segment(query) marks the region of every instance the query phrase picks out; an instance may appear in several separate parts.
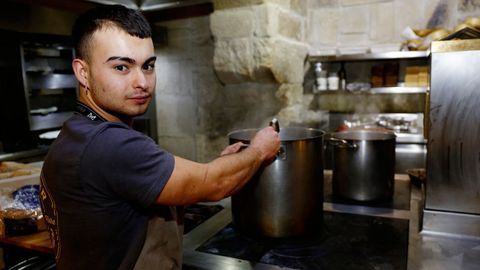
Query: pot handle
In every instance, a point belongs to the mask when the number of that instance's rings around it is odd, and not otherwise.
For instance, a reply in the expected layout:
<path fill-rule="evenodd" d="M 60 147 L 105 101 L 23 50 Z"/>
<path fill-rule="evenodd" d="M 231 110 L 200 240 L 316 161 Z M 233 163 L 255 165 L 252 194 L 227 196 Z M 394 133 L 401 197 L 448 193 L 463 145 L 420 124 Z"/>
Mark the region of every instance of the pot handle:
<path fill-rule="evenodd" d="M 347 140 L 335 138 L 336 137 L 329 137 L 326 139 L 330 144 L 335 145 L 341 147 L 346 147 L 350 148 L 355 149 L 358 147 L 357 144 L 349 142 Z"/>
<path fill-rule="evenodd" d="M 287 158 L 285 148 L 283 145 L 280 145 L 280 148 L 277 154 L 277 158 L 281 160 L 285 160 Z M 275 118 L 273 118 L 268 125 L 273 127 L 278 134 L 280 132 L 280 128 L 279 121 Z"/>
<path fill-rule="evenodd" d="M 280 130 L 279 121 L 275 118 L 274 118 L 270 121 L 269 126 L 272 126 L 274 128 L 276 132 L 280 132 Z"/>
<path fill-rule="evenodd" d="M 269 126 L 272 126 L 278 134 L 280 131 L 279 121 L 275 118 L 274 118 L 269 122 Z M 285 147 L 282 145 L 280 145 L 280 148 L 277 154 L 277 158 L 284 160 L 286 159 L 286 154 Z M 243 143 L 240 149 L 242 150 L 245 148 L 249 146 L 249 144 L 247 143 Z"/>

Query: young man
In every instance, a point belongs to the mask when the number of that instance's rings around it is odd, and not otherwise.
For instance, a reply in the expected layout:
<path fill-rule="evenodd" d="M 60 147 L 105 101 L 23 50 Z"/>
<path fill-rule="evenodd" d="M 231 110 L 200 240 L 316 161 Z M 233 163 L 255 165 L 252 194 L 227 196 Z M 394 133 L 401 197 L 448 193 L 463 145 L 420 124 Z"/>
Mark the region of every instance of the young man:
<path fill-rule="evenodd" d="M 202 201 L 216 201 L 231 195 L 242 187 L 265 161 L 272 159 L 279 150 L 279 136 L 270 126 L 260 130 L 251 141 L 249 147 L 240 152 L 240 144 L 231 145 L 224 150 L 219 158 L 207 164 L 201 164 L 174 156 L 158 147 L 153 140 L 131 129 L 132 119 L 146 112 L 155 87 L 155 57 L 149 24 L 138 12 L 119 5 L 96 8 L 79 17 L 73 28 L 73 37 L 76 44 L 76 57 L 71 65 L 79 82 L 79 101 L 76 115 L 65 122 L 59 137 L 52 145 L 44 162 L 41 178 L 41 197 L 42 207 L 54 245 L 58 269 L 181 269 L 182 216 L 174 207 Z"/>

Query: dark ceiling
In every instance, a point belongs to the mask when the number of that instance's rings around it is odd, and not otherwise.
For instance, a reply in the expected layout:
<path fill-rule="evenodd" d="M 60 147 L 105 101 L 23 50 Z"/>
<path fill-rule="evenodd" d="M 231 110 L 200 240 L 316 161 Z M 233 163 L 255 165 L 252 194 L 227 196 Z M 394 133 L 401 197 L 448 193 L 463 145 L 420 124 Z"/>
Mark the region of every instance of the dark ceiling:
<path fill-rule="evenodd" d="M 147 18 L 149 20 L 153 22 L 165 21 L 200 16 L 205 16 L 213 12 L 213 5 L 210 0 L 179 0 L 175 1 L 171 0 L 9 0 L 7 1 L 39 6 L 38 5 L 51 8 L 63 10 L 79 14 L 98 5 L 113 4 L 121 4 L 131 8 L 139 9 Z"/>

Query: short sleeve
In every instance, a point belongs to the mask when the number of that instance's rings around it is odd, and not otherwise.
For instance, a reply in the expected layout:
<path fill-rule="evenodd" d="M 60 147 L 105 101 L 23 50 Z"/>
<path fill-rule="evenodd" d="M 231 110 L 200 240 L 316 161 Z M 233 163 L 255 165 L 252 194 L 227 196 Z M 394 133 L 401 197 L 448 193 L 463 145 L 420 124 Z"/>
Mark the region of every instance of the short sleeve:
<path fill-rule="evenodd" d="M 103 191 L 99 196 L 112 196 L 109 191 L 114 192 L 113 196 L 119 196 L 124 199 L 145 206 L 151 205 L 163 189 L 171 175 L 174 168 L 174 159 L 173 155 L 162 149 L 150 138 L 141 133 L 124 126 L 118 125 L 113 125 L 103 129 L 93 138 L 90 144 L 85 150 L 82 169 L 91 171 L 83 176 L 90 178 L 85 181 L 91 188 Z"/>

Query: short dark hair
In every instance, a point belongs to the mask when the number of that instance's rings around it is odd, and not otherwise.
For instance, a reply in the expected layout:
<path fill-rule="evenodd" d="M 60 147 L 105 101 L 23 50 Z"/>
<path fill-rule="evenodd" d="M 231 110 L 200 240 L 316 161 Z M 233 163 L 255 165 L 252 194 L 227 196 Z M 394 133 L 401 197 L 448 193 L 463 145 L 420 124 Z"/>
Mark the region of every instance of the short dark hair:
<path fill-rule="evenodd" d="M 74 44 L 77 58 L 88 59 L 88 46 L 94 32 L 109 24 L 117 27 L 125 31 L 130 35 L 141 38 L 148 38 L 152 36 L 152 33 L 150 25 L 144 16 L 139 11 L 120 5 L 107 5 L 94 8 L 79 16 L 73 26 L 72 33 L 72 37 Z"/>

